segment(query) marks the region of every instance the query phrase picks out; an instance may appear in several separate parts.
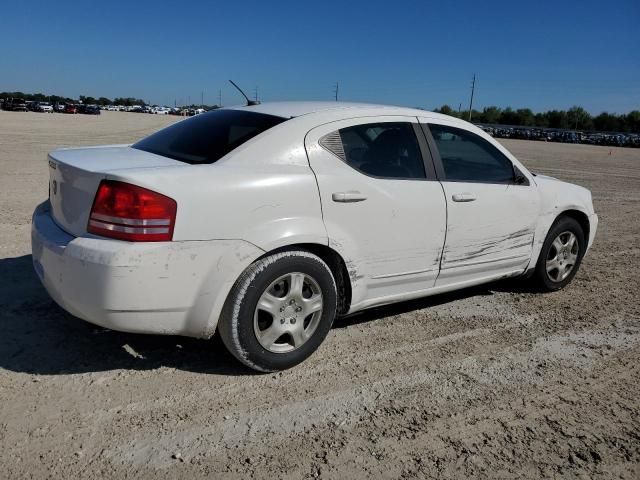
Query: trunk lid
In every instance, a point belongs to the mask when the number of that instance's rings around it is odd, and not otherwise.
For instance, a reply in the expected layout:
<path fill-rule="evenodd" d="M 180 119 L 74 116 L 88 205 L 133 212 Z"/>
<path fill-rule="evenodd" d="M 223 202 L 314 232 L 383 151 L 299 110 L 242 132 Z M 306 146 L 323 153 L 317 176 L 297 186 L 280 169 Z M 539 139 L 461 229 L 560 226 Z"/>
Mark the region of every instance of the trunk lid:
<path fill-rule="evenodd" d="M 184 163 L 161 156 L 124 146 L 107 146 L 56 150 L 48 154 L 50 179 L 49 184 L 49 196 L 53 219 L 62 229 L 75 236 L 85 235 L 90 212 L 100 181 L 108 177 L 110 173 L 122 174 L 122 170 L 177 166 L 184 167 Z"/>

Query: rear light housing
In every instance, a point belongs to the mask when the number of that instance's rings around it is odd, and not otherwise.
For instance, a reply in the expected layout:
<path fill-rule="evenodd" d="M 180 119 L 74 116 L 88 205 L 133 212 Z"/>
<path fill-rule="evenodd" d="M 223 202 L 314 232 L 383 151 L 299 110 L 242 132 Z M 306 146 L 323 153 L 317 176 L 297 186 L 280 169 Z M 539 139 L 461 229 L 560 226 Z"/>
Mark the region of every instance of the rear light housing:
<path fill-rule="evenodd" d="M 87 231 L 95 235 L 134 242 L 149 242 L 172 241 L 177 207 L 175 200 L 153 191 L 138 186 L 123 182 L 108 180 L 102 180 L 99 186 L 93 203 L 88 222 Z"/>

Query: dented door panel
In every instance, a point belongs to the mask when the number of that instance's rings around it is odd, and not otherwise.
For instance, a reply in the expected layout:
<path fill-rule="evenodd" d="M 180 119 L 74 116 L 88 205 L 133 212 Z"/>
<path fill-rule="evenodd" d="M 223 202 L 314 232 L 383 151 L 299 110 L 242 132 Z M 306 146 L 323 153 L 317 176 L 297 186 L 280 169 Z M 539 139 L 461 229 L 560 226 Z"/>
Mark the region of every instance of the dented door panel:
<path fill-rule="evenodd" d="M 372 299 L 400 295 L 433 287 L 438 273 L 446 229 L 446 205 L 441 185 L 438 181 L 422 180 L 383 179 L 368 176 L 353 168 L 318 143 L 322 137 L 341 128 L 366 123 L 393 122 L 415 122 L 415 117 L 382 116 L 345 120 L 317 127 L 308 133 L 305 142 L 310 164 L 316 176 L 321 199 L 323 218 L 329 238 L 329 245 L 341 254 L 345 260 L 352 285 L 352 312 L 365 303 L 371 303 Z M 357 201 L 338 201 L 333 194 L 350 192 Z"/>
<path fill-rule="evenodd" d="M 447 236 L 443 252 L 440 275 L 437 282 L 438 286 L 482 277 L 526 268 L 531 257 L 534 236 L 539 210 L 538 194 L 535 188 L 526 186 L 455 182 L 441 182 L 447 199 L 448 215 Z M 472 195 L 476 200 L 468 202 L 453 201 L 453 196 L 462 193 Z"/>

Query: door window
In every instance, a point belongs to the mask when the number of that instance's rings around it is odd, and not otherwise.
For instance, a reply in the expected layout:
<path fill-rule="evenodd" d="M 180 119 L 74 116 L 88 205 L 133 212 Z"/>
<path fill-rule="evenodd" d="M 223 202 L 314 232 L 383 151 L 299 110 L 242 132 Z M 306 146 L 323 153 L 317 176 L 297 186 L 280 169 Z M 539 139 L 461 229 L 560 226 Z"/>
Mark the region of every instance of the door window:
<path fill-rule="evenodd" d="M 319 143 L 332 151 L 352 167 L 367 175 L 377 177 L 389 179 L 426 179 L 423 160 L 412 123 L 397 122 L 390 123 L 362 124 L 338 130 L 342 149 L 336 147 L 335 132 L 324 137 Z"/>
<path fill-rule="evenodd" d="M 514 171 L 512 162 L 496 148 L 484 139 L 475 134 L 465 130 L 442 125 L 430 124 L 429 127 L 441 158 L 446 180 L 451 181 L 456 181 L 490 183 L 512 183 L 514 179 Z"/>

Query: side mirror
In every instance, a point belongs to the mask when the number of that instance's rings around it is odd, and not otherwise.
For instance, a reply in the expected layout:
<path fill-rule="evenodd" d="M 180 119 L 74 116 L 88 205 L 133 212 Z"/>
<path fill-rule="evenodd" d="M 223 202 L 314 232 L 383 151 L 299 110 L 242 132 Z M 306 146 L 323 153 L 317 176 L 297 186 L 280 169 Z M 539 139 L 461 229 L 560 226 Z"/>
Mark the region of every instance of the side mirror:
<path fill-rule="evenodd" d="M 514 177 L 514 183 L 517 185 L 528 185 L 528 181 L 526 177 L 520 172 L 516 170 Z"/>

